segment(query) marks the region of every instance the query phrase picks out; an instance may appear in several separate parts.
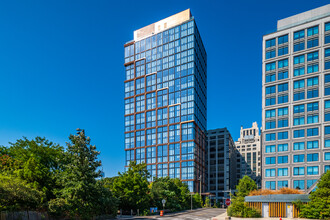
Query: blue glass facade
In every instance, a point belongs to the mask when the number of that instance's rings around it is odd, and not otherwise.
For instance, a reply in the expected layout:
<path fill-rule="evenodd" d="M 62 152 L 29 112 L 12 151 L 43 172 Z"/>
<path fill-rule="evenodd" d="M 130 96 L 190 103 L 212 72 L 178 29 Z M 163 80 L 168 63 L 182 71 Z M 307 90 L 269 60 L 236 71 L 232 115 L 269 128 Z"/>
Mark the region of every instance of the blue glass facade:
<path fill-rule="evenodd" d="M 206 63 L 206 53 L 194 19 L 192 16 L 186 21 L 175 26 L 167 28 L 158 33 L 152 34 L 136 41 L 132 41 L 124 45 L 125 49 L 125 136 L 126 167 L 132 161 L 139 163 L 145 162 L 151 175 L 150 182 L 153 178 L 168 176 L 186 181 L 191 191 L 199 191 L 199 176 L 205 177 L 205 146 L 206 116 L 206 84 L 207 80 Z"/>

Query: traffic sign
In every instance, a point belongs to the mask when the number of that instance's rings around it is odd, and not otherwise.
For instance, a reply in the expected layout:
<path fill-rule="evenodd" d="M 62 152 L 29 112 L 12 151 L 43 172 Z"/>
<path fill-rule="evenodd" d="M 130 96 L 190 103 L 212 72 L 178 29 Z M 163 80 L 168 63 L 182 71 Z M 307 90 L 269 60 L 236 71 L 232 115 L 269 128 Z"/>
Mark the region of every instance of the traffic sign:
<path fill-rule="evenodd" d="M 164 198 L 162 201 L 163 206 L 166 202 L 166 200 Z"/>
<path fill-rule="evenodd" d="M 225 202 L 225 203 L 228 207 L 231 203 L 231 200 L 230 199 L 226 199 Z"/>

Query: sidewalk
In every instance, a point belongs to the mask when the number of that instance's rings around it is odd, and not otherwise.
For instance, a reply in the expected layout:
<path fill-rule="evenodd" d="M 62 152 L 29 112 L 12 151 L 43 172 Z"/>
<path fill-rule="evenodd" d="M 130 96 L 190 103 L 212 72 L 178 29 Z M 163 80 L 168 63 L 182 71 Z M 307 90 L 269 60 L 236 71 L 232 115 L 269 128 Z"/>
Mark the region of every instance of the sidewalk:
<path fill-rule="evenodd" d="M 260 220 L 264 219 L 271 220 L 278 220 L 281 218 L 243 218 L 231 217 L 231 220 Z M 226 216 L 227 218 L 227 213 L 228 212 L 224 213 L 218 216 L 212 218 L 211 220 L 225 220 Z M 296 218 L 282 218 L 282 220 L 312 220 L 312 219 Z"/>

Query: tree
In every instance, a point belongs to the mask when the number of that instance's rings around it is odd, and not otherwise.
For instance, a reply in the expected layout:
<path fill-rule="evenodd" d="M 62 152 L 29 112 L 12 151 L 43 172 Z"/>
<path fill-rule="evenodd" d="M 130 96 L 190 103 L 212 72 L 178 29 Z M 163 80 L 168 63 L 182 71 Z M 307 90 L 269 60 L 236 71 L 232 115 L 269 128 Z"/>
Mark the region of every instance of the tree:
<path fill-rule="evenodd" d="M 36 189 L 29 185 L 24 181 L 19 178 L 14 176 L 4 175 L 0 174 L 0 211 L 15 211 L 32 210 L 36 210 L 42 207 L 45 197 L 44 193 Z"/>
<path fill-rule="evenodd" d="M 300 211 L 300 217 L 310 218 L 317 219 L 326 219 L 330 218 L 330 171 L 327 171 L 321 178 L 319 184 L 318 182 L 316 191 L 311 193 L 310 197 L 311 201 L 307 204 L 303 205 Z"/>
<path fill-rule="evenodd" d="M 247 206 L 244 201 L 244 197 L 248 195 L 252 191 L 257 189 L 257 185 L 256 184 L 250 177 L 246 176 L 245 176 L 241 179 L 240 179 L 239 183 L 236 187 L 237 191 L 236 196 L 232 196 L 232 204 L 229 206 L 228 211 L 228 216 L 239 217 L 260 217 L 261 215 L 258 211 Z"/>
<path fill-rule="evenodd" d="M 57 191 L 57 198 L 49 202 L 49 208 L 52 213 L 57 214 L 64 211 L 72 217 L 74 216 L 89 220 L 92 216 L 103 214 L 116 214 L 112 212 L 116 209 L 116 201 L 113 197 L 109 189 L 106 188 L 96 179 L 101 177 L 101 172 L 99 168 L 101 166 L 101 162 L 96 158 L 99 154 L 95 146 L 90 144 L 90 138 L 85 136 L 84 129 L 76 135 L 70 135 L 69 140 L 70 138 L 71 143 L 67 143 L 67 151 L 65 157 L 64 171 L 57 177 L 63 187 L 63 188 Z"/>
<path fill-rule="evenodd" d="M 206 196 L 205 201 L 204 207 L 208 207 L 207 208 L 211 207 L 210 200 L 208 196 L 207 198 Z"/>
<path fill-rule="evenodd" d="M 47 195 L 47 199 L 54 198 L 53 189 L 58 187 L 56 184 L 56 173 L 60 171 L 60 167 L 63 162 L 64 154 L 64 149 L 59 145 L 40 137 L 30 140 L 24 137 L 23 139 L 19 139 L 14 143 L 10 143 L 10 147 L 7 148 L 3 147 L 0 148 L 0 172 L 17 176 L 35 188 L 42 191 Z"/>
<path fill-rule="evenodd" d="M 203 206 L 203 202 L 200 195 L 197 193 L 196 192 L 193 196 L 193 208 L 201 208 Z"/>
<path fill-rule="evenodd" d="M 134 161 L 130 163 L 127 171 L 122 173 L 118 172 L 118 177 L 114 179 L 113 183 L 110 189 L 113 193 L 115 197 L 119 199 L 119 208 L 127 211 L 132 209 L 135 210 L 140 209 L 140 212 L 149 208 L 150 201 L 149 188 L 149 184 L 148 179 L 150 175 L 146 168 L 146 164 L 142 163 L 143 164 L 138 164 Z"/>
<path fill-rule="evenodd" d="M 182 180 L 175 178 L 164 177 L 160 178 L 156 178 L 152 184 L 151 185 L 151 194 L 152 202 L 153 206 L 157 206 L 160 209 L 164 208 L 161 201 L 164 199 L 166 200 L 166 208 L 175 211 L 183 210 L 189 208 L 190 206 L 190 198 L 188 186 L 181 181 Z"/>

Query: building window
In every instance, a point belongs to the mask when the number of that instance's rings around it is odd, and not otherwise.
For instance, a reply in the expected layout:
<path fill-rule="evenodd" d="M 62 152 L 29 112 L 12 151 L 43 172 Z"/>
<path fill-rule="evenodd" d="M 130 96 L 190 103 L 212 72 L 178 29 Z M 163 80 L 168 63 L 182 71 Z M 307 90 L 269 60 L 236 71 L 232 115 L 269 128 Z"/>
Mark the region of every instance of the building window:
<path fill-rule="evenodd" d="M 295 167 L 293 168 L 294 174 L 293 173 L 294 176 L 301 175 L 305 175 L 305 168 L 303 167 Z"/>
<path fill-rule="evenodd" d="M 266 40 L 266 48 L 272 47 L 276 45 L 276 39 L 274 38 L 275 39 Z"/>
<path fill-rule="evenodd" d="M 276 110 L 274 109 L 270 110 L 266 110 L 265 114 L 266 112 L 266 118 L 271 118 L 276 116 Z"/>
<path fill-rule="evenodd" d="M 156 143 L 156 129 L 148 129 L 146 133 L 147 133 L 147 139 L 146 137 L 147 143 L 147 145 L 155 145 Z"/>
<path fill-rule="evenodd" d="M 282 47 L 278 48 L 278 56 L 282 56 L 283 55 L 288 54 L 288 47 L 286 46 L 287 47 Z"/>
<path fill-rule="evenodd" d="M 288 101 L 288 95 L 280 95 L 282 96 L 278 96 L 278 104 L 287 103 Z"/>
<path fill-rule="evenodd" d="M 324 170 L 325 174 L 329 169 L 330 171 L 330 165 L 326 165 L 324 166 Z"/>
<path fill-rule="evenodd" d="M 288 144 L 278 144 L 278 152 L 281 152 L 288 151 Z"/>
<path fill-rule="evenodd" d="M 307 93 L 307 99 L 314 98 L 319 96 L 319 92 L 317 91 L 319 91 L 317 87 L 316 89 L 308 90 Z"/>
<path fill-rule="evenodd" d="M 285 35 L 278 37 L 278 45 L 283 44 L 288 42 L 288 35 Z"/>
<path fill-rule="evenodd" d="M 308 189 L 318 180 L 315 179 L 311 179 L 313 180 L 307 180 L 307 189 Z"/>
<path fill-rule="evenodd" d="M 137 131 L 136 134 L 136 147 L 141 147 L 145 146 L 145 131 Z"/>
<path fill-rule="evenodd" d="M 294 155 L 293 158 L 294 161 L 292 162 L 297 163 L 304 162 L 305 161 L 304 158 L 305 160 L 305 155 L 304 154 L 300 154 L 298 155 Z"/>
<path fill-rule="evenodd" d="M 288 119 L 286 118 L 284 119 L 278 120 L 278 128 L 287 127 L 288 127 Z"/>
<path fill-rule="evenodd" d="M 129 166 L 130 162 L 133 161 L 134 161 L 134 150 L 130 150 L 126 151 L 126 166 Z"/>
<path fill-rule="evenodd" d="M 304 129 L 300 129 L 302 130 L 294 130 L 293 134 L 294 132 L 294 138 L 300 138 L 305 136 L 304 133 Z"/>
<path fill-rule="evenodd" d="M 329 83 L 330 81 L 330 74 L 326 74 L 325 76 L 324 74 L 324 79 L 325 83 Z"/>
<path fill-rule="evenodd" d="M 304 125 L 305 123 L 305 116 L 301 116 L 299 117 L 295 117 L 293 123 L 294 126 L 300 125 Z"/>
<path fill-rule="evenodd" d="M 276 134 L 274 133 L 269 133 L 271 134 L 266 134 L 266 141 L 272 141 L 276 140 Z"/>
<path fill-rule="evenodd" d="M 324 95 L 330 95 L 330 87 L 325 87 L 324 91 Z"/>
<path fill-rule="evenodd" d="M 307 106 L 307 112 L 316 111 L 318 111 L 318 102 L 314 102 L 312 103 L 308 103 Z"/>
<path fill-rule="evenodd" d="M 150 111 L 146 112 L 146 123 L 147 121 L 146 126 L 148 128 L 157 126 L 156 125 L 156 111 L 154 110 L 152 111 Z"/>
<path fill-rule="evenodd" d="M 288 139 L 288 132 L 286 131 L 284 132 L 278 132 L 278 140 Z"/>
<path fill-rule="evenodd" d="M 294 64 L 300 64 L 305 62 L 305 55 L 298 55 L 300 56 L 295 56 L 294 59 Z"/>
<path fill-rule="evenodd" d="M 319 44 L 319 39 L 317 38 L 313 38 L 315 39 L 311 39 L 307 41 L 307 48 L 317 47 Z"/>
<path fill-rule="evenodd" d="M 286 187 L 287 189 L 288 185 L 288 181 L 278 181 L 278 189 L 280 189 Z"/>
<path fill-rule="evenodd" d="M 280 80 L 288 78 L 288 71 L 283 71 L 285 72 L 279 72 L 278 75 L 278 80 Z"/>
<path fill-rule="evenodd" d="M 157 124 L 158 126 L 165 125 L 167 124 L 168 118 L 168 108 L 160 108 L 162 109 L 158 109 L 157 112 Z"/>
<path fill-rule="evenodd" d="M 307 175 L 318 175 L 319 173 L 319 167 L 317 166 L 308 166 L 307 169 Z"/>
<path fill-rule="evenodd" d="M 318 57 L 318 51 L 314 52 L 312 52 L 307 54 L 307 61 L 312 61 L 318 59 L 319 55 Z"/>
<path fill-rule="evenodd" d="M 305 42 L 304 41 L 294 44 L 294 52 L 300 51 L 305 49 Z"/>
<path fill-rule="evenodd" d="M 266 95 L 274 93 L 276 93 L 276 86 L 268 86 L 270 87 L 266 87 Z"/>
<path fill-rule="evenodd" d="M 278 116 L 281 116 L 288 115 L 288 107 L 282 107 L 284 108 L 279 108 L 278 111 Z M 274 116 L 275 118 L 275 115 Z"/>
<path fill-rule="evenodd" d="M 274 74 L 268 74 L 270 75 L 266 75 L 266 84 L 268 82 L 272 82 L 276 80 L 276 75 Z"/>
<path fill-rule="evenodd" d="M 168 132 L 167 127 L 160 127 L 158 128 L 157 129 L 157 144 L 164 144 L 168 143 Z"/>
<path fill-rule="evenodd" d="M 276 121 L 267 121 L 266 124 L 266 130 L 276 128 Z"/>
<path fill-rule="evenodd" d="M 315 149 L 319 148 L 319 144 L 318 140 L 314 140 L 316 141 L 308 141 L 307 144 L 307 149 Z"/>
<path fill-rule="evenodd" d="M 266 189 L 275 190 L 276 188 L 276 181 L 266 181 L 265 183 L 265 187 Z"/>
<path fill-rule="evenodd" d="M 288 163 L 288 156 L 278 156 L 278 164 L 283 164 Z"/>
<path fill-rule="evenodd" d="M 303 90 L 302 92 L 294 93 L 294 101 L 297 101 L 305 99 L 305 93 Z"/>
<path fill-rule="evenodd" d="M 324 134 L 326 135 L 330 134 L 330 126 L 325 126 L 324 129 Z"/>
<path fill-rule="evenodd" d="M 276 146 L 274 145 L 266 145 L 266 150 L 265 148 L 266 153 L 272 153 L 276 151 Z"/>
<path fill-rule="evenodd" d="M 288 66 L 288 59 L 282 59 L 284 60 L 279 60 L 278 62 L 278 66 L 279 70 L 281 68 L 283 68 Z"/>
<path fill-rule="evenodd" d="M 305 143 L 303 142 L 295 142 L 293 145 L 293 150 L 304 150 L 305 148 Z"/>
<path fill-rule="evenodd" d="M 276 63 L 274 62 L 270 63 L 267 63 L 266 66 L 266 71 L 271 71 L 276 69 Z"/>
<path fill-rule="evenodd" d="M 273 50 L 267 51 L 266 54 L 266 59 L 268 59 L 272 58 L 276 56 L 276 50 L 275 49 Z"/>
<path fill-rule="evenodd" d="M 314 27 L 308 28 L 307 31 L 307 36 L 312 36 L 318 34 L 318 26 L 316 26 Z"/>
<path fill-rule="evenodd" d="M 266 98 L 266 106 L 275 105 L 276 103 L 276 98 L 274 97 L 269 97 L 271 98 Z"/>
<path fill-rule="evenodd" d="M 325 32 L 330 30 L 330 22 L 326 23 L 325 24 Z"/>
<path fill-rule="evenodd" d="M 288 176 L 288 168 L 278 168 L 278 176 Z"/>
<path fill-rule="evenodd" d="M 146 96 L 146 100 L 147 108 L 146 108 L 147 110 L 156 108 L 156 103 L 155 92 L 151 93 L 148 93 Z"/>
<path fill-rule="evenodd" d="M 265 170 L 266 175 L 264 176 L 269 177 L 275 177 L 275 169 L 265 169 Z"/>
<path fill-rule="evenodd" d="M 266 157 L 266 163 L 267 165 L 272 164 L 276 164 L 276 158 L 274 157 Z"/>
<path fill-rule="evenodd" d="M 294 76 L 298 76 L 306 74 L 305 73 L 305 67 L 303 66 L 304 67 L 299 67 L 294 69 Z"/>
<path fill-rule="evenodd" d="M 294 40 L 300 39 L 305 37 L 305 30 L 299 30 L 301 31 L 294 32 Z"/>
<path fill-rule="evenodd" d="M 295 180 L 293 181 L 294 189 L 304 190 L 305 188 L 304 183 L 305 185 L 304 180 Z"/>
<path fill-rule="evenodd" d="M 324 160 L 330 160 L 330 152 L 326 152 L 325 154 L 324 152 Z"/>
<path fill-rule="evenodd" d="M 318 115 L 308 115 L 307 118 L 307 124 L 309 124 L 318 123 L 319 119 L 318 121 L 319 118 Z"/>
<path fill-rule="evenodd" d="M 318 85 L 319 81 L 318 82 L 318 77 L 311 77 L 313 78 L 308 78 L 307 81 L 307 87 L 316 86 Z"/>
<path fill-rule="evenodd" d="M 324 147 L 330 147 L 330 139 L 325 139 Z"/>
<path fill-rule="evenodd" d="M 330 55 L 330 48 L 326 48 L 325 50 L 325 54 L 324 57 L 329 57 Z"/>
<path fill-rule="evenodd" d="M 325 71 L 326 70 L 330 69 L 330 61 L 325 61 L 324 66 Z"/>
<path fill-rule="evenodd" d="M 278 92 L 283 92 L 288 90 L 288 83 L 282 83 L 284 84 L 279 84 L 278 87 Z"/>
<path fill-rule="evenodd" d="M 304 125 L 305 123 L 305 116 L 301 116 L 299 117 L 295 117 L 293 120 L 293 125 L 295 126 L 300 125 Z"/>
<path fill-rule="evenodd" d="M 311 64 L 307 66 L 307 71 L 308 75 L 310 73 L 318 72 L 319 70 L 319 65 L 317 64 Z"/>
<path fill-rule="evenodd" d="M 313 153 L 311 154 L 307 154 L 307 162 L 312 162 L 319 161 L 319 154 L 317 153 Z"/>
<path fill-rule="evenodd" d="M 305 105 L 303 104 L 299 105 L 295 105 L 294 108 L 294 114 L 301 113 L 303 113 L 305 110 Z"/>
<path fill-rule="evenodd" d="M 294 81 L 294 89 L 300 89 L 305 87 L 305 80 L 304 79 L 302 80 Z"/>

